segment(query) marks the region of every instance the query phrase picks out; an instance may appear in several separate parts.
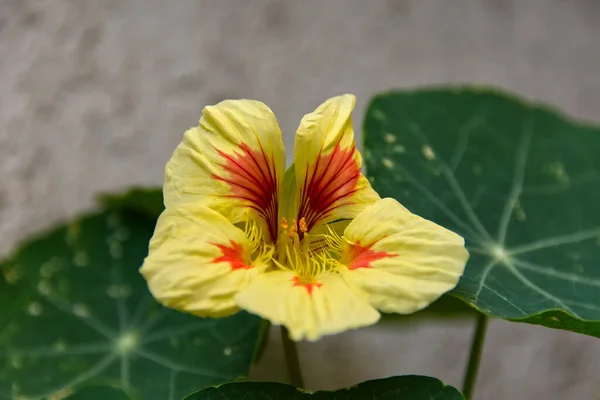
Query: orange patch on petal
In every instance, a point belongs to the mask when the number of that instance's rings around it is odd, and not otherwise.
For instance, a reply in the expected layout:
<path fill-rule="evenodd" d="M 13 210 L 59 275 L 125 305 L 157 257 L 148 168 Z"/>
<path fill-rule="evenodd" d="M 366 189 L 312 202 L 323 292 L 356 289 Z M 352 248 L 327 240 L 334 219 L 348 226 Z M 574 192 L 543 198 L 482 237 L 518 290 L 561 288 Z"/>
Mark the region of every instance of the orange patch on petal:
<path fill-rule="evenodd" d="M 220 244 L 210 243 L 212 244 L 220 249 L 222 253 L 222 256 L 217 257 L 212 260 L 213 263 L 224 262 L 228 262 L 230 265 L 232 270 L 245 269 L 249 269 L 253 267 L 247 264 L 243 256 L 243 249 L 241 245 L 232 240 L 229 241 L 229 246 Z"/>
<path fill-rule="evenodd" d="M 330 154 L 319 156 L 314 165 L 309 167 L 305 176 L 301 196 L 301 201 L 298 215 L 298 219 L 305 219 L 307 230 L 311 229 L 316 223 L 330 215 L 335 209 L 352 203 L 348 198 L 358 190 L 356 186 L 360 176 L 360 170 L 357 162 L 354 158 L 355 150 L 354 146 L 343 150 L 338 143 Z"/>
<path fill-rule="evenodd" d="M 370 248 L 374 245 L 363 246 L 358 243 L 356 244 L 349 244 L 342 261 L 347 265 L 348 269 L 353 270 L 360 268 L 372 268 L 371 263 L 378 260 L 396 256 L 396 254 L 383 251 L 375 251 Z"/>
<path fill-rule="evenodd" d="M 291 280 L 294 282 L 294 287 L 299 286 L 301 286 L 305 288 L 310 296 L 315 288 L 319 288 L 324 285 L 323 284 L 318 282 L 311 282 L 305 283 L 301 281 L 300 277 L 296 276 Z"/>
<path fill-rule="evenodd" d="M 275 242 L 277 237 L 278 223 L 277 215 L 278 205 L 277 173 L 274 160 L 269 158 L 262 148 L 258 151 L 251 149 L 247 144 L 242 143 L 232 156 L 216 149 L 218 153 L 226 162 L 220 166 L 228 173 L 228 177 L 213 175 L 213 177 L 230 185 L 232 193 L 229 197 L 246 201 L 248 206 L 258 212 L 267 224 L 271 240 Z"/>

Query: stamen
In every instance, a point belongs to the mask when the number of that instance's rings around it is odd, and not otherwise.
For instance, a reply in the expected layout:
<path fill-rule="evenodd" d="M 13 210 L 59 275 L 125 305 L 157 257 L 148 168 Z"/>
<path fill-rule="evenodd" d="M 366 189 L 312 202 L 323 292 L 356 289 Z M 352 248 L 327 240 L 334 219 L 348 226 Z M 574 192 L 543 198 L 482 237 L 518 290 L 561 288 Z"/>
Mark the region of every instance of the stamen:
<path fill-rule="evenodd" d="M 288 229 L 288 223 L 286 218 L 284 216 L 281 221 L 281 228 L 285 230 Z"/>
<path fill-rule="evenodd" d="M 308 230 L 306 219 L 305 217 L 302 217 L 299 222 L 299 226 L 301 231 L 303 232 L 307 232 Z"/>
<path fill-rule="evenodd" d="M 337 256 L 341 256 L 342 251 L 344 243 L 348 241 L 345 238 L 336 232 L 331 226 L 328 224 L 326 225 L 328 233 L 310 235 L 314 238 L 318 238 L 318 240 L 312 240 L 311 247 L 311 251 L 316 252 L 320 252 L 324 251 Z"/>
<path fill-rule="evenodd" d="M 296 235 L 298 228 L 297 224 L 296 219 L 293 219 L 292 224 L 290 230 L 289 237 L 292 238 Z"/>
<path fill-rule="evenodd" d="M 244 232 L 252 249 L 255 250 L 259 245 L 262 240 L 262 235 L 260 230 L 255 220 L 250 220 L 245 223 Z"/>
<path fill-rule="evenodd" d="M 245 222 L 244 232 L 250 246 L 250 251 L 252 262 L 252 264 L 258 263 L 269 264 L 275 250 L 273 246 L 265 242 L 263 232 L 260 228 L 257 221 L 253 220 Z"/>

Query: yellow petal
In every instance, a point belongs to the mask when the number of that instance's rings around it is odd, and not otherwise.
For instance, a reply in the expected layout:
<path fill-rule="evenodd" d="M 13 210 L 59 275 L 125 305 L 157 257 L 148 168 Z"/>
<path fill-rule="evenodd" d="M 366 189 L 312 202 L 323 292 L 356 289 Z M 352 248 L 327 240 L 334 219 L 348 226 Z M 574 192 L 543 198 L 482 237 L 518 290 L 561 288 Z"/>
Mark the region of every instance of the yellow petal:
<path fill-rule="evenodd" d="M 165 169 L 164 197 L 166 208 L 187 202 L 199 202 L 218 211 L 235 223 L 259 216 L 264 220 L 271 235 L 271 239 L 275 240 L 277 231 L 278 192 L 285 170 L 285 152 L 279 125 L 271 110 L 262 102 L 247 100 L 226 100 L 214 106 L 208 106 L 204 110 L 198 127 L 191 128 L 184 135 L 183 140 L 174 152 Z"/>
<path fill-rule="evenodd" d="M 411 213 L 394 199 L 386 198 L 377 202 L 357 216 L 346 228 L 344 235 L 347 242 L 343 248 L 342 263 L 348 267 L 341 271 L 342 276 L 354 288 L 362 290 L 367 294 L 372 305 L 384 312 L 411 313 L 426 307 L 444 293 L 454 288 L 463 272 L 467 260 L 469 256 L 462 237 L 432 222 Z"/>
<path fill-rule="evenodd" d="M 253 249 L 244 232 L 233 225 L 222 215 L 202 205 L 191 203 L 168 208 L 162 214 L 158 220 L 154 235 L 151 240 L 149 253 L 140 271 L 147 281 L 151 292 L 156 299 L 166 306 L 203 317 L 219 317 L 229 315 L 239 310 L 234 300 L 234 296 L 247 285 L 254 276 L 264 271 L 267 266 L 260 263 L 252 263 L 251 257 Z"/>
<path fill-rule="evenodd" d="M 337 273 L 323 275 L 310 284 L 301 284 L 299 279 L 293 272 L 285 271 L 276 271 L 257 276 L 248 287 L 237 296 L 237 300 L 240 307 L 265 319 L 276 325 L 285 325 L 289 331 L 293 341 L 302 340 L 317 341 L 321 336 L 337 333 L 356 328 L 371 325 L 377 322 L 380 316 L 378 312 L 368 304 L 366 300 L 350 289 Z"/>
<path fill-rule="evenodd" d="M 294 157 L 298 203 L 297 219 L 306 218 L 309 231 L 318 224 L 340 219 L 353 218 L 367 205 L 379 199 L 378 195 L 371 187 L 368 181 L 360 172 L 363 160 L 355 147 L 354 134 L 351 117 L 355 104 L 355 96 L 347 94 L 329 99 L 314 111 L 303 118 L 297 131 L 295 139 Z"/>

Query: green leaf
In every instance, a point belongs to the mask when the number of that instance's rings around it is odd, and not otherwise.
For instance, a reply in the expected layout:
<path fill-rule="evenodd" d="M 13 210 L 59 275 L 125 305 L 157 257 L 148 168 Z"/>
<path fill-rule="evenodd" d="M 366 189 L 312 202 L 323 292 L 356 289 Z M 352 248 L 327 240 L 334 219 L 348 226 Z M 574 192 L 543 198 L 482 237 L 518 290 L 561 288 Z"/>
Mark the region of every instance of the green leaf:
<path fill-rule="evenodd" d="M 600 337 L 600 164 L 600 129 L 571 121 L 547 108 L 492 91 L 470 88 L 441 89 L 382 94 L 372 101 L 365 120 L 365 158 L 370 180 L 381 195 L 396 198 L 412 211 L 457 232 L 465 237 L 471 256 L 465 272 L 453 294 L 489 316 L 559 328 Z"/>
<path fill-rule="evenodd" d="M 123 389 L 112 386 L 103 385 L 101 386 L 87 386 L 75 391 L 74 393 L 65 398 L 65 400 L 131 400 L 131 398 L 127 395 Z"/>
<path fill-rule="evenodd" d="M 223 319 L 201 319 L 161 307 L 151 296 L 138 270 L 147 252 L 148 241 L 153 231 L 155 220 L 139 213 L 124 211 L 97 214 L 82 218 L 28 242 L 1 269 L 0 284 L 0 397 L 44 399 L 66 393 L 83 384 L 108 383 L 130 390 L 144 400 L 178 399 L 200 386 L 207 386 L 235 380 L 247 375 L 256 343 L 260 319 L 245 313 Z"/>
<path fill-rule="evenodd" d="M 100 195 L 98 201 L 105 207 L 111 210 L 126 210 L 140 212 L 145 214 L 153 218 L 157 218 L 161 214 L 164 209 L 162 188 L 149 188 L 135 187 L 126 192 L 114 194 L 112 193 Z"/>
<path fill-rule="evenodd" d="M 402 376 L 368 381 L 350 388 L 334 391 L 322 391 L 314 392 L 302 391 L 292 386 L 278 383 L 267 383 L 253 382 L 224 384 L 218 387 L 204 389 L 185 398 L 185 400 L 215 400 L 219 399 L 240 400 L 275 400 L 279 399 L 292 400 L 308 399 L 317 400 L 441 400 L 460 400 L 465 398 L 455 389 L 434 378 L 419 376 Z"/>

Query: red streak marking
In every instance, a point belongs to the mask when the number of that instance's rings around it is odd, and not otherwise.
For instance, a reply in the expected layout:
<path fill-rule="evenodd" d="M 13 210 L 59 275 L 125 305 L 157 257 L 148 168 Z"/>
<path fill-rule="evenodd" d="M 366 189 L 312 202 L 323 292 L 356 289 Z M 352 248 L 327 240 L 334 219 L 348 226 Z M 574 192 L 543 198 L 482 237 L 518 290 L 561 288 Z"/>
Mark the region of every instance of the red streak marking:
<path fill-rule="evenodd" d="M 314 289 L 316 288 L 320 288 L 324 284 L 316 282 L 312 283 L 303 283 L 301 282 L 299 277 L 295 276 L 292 280 L 294 283 L 294 287 L 301 286 L 305 288 L 310 296 L 311 296 Z"/>
<path fill-rule="evenodd" d="M 228 262 L 230 265 L 232 270 L 245 269 L 249 269 L 253 267 L 246 263 L 243 258 L 243 247 L 239 244 L 230 239 L 229 246 L 213 243 L 212 244 L 220 249 L 222 253 L 222 256 L 217 257 L 212 260 L 213 263 L 224 262 Z"/>
<path fill-rule="evenodd" d="M 383 251 L 375 251 L 370 249 L 374 244 L 367 246 L 363 246 L 359 244 L 350 244 L 348 251 L 344 258 L 348 260 L 348 269 L 353 270 L 360 268 L 372 268 L 371 263 L 380 259 L 394 257 L 397 255 L 395 254 Z"/>
<path fill-rule="evenodd" d="M 356 186 L 361 173 L 354 157 L 355 148 L 342 149 L 338 143 L 329 155 L 319 155 L 314 165 L 307 170 L 304 181 L 301 197 L 301 203 L 297 219 L 304 217 L 309 231 L 316 223 L 330 215 L 335 209 L 353 203 L 347 199 L 359 190 Z"/>
<path fill-rule="evenodd" d="M 247 144 L 242 143 L 239 147 L 240 152 L 236 151 L 231 156 L 217 149 L 218 154 L 226 161 L 221 165 L 230 177 L 213 175 L 214 178 L 229 184 L 233 193 L 229 197 L 245 201 L 249 207 L 257 211 L 267 224 L 271 240 L 275 242 L 277 237 L 278 223 L 277 214 L 278 210 L 277 177 L 273 157 L 269 158 L 262 148 L 258 151 L 252 150 Z"/>

